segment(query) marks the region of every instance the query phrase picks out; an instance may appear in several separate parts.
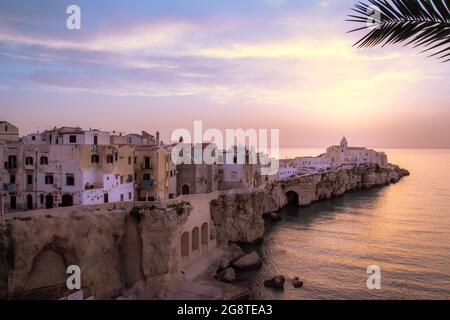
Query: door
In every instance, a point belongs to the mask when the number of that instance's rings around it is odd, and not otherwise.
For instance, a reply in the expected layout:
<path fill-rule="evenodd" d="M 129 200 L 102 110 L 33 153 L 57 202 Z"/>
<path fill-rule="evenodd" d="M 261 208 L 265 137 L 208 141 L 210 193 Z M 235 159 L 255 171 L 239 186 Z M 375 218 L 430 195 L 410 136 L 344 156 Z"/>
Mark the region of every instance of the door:
<path fill-rule="evenodd" d="M 73 206 L 73 196 L 69 194 L 64 194 L 62 197 L 62 202 L 61 206 L 64 207 L 68 207 Z"/>
<path fill-rule="evenodd" d="M 45 199 L 46 199 L 46 209 L 50 209 L 54 207 L 53 206 L 54 199 L 52 195 L 47 195 Z"/>
<path fill-rule="evenodd" d="M 32 195 L 27 195 L 27 209 L 29 210 L 33 210 L 33 199 Z"/>
<path fill-rule="evenodd" d="M 15 210 L 17 209 L 16 196 L 11 196 L 10 199 L 10 208 L 11 210 Z"/>
<path fill-rule="evenodd" d="M 97 145 L 98 143 L 98 136 L 94 136 L 94 145 Z"/>
<path fill-rule="evenodd" d="M 108 193 L 104 193 L 104 203 L 108 203 L 109 202 Z"/>

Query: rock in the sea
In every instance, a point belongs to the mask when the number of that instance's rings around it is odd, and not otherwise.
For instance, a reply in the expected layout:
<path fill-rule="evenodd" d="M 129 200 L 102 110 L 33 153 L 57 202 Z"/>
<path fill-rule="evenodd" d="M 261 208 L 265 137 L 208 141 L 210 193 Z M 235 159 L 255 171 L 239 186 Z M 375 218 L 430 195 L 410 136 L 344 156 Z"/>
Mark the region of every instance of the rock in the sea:
<path fill-rule="evenodd" d="M 264 282 L 264 286 L 267 287 L 284 290 L 285 277 L 281 275 L 277 275 L 279 276 L 276 276 L 271 279 L 267 280 Z"/>
<path fill-rule="evenodd" d="M 233 265 L 238 269 L 244 270 L 261 268 L 262 264 L 262 260 L 258 254 L 254 251 L 253 252 L 249 254 L 244 256 L 233 262 Z"/>
<path fill-rule="evenodd" d="M 294 277 L 292 281 L 293 286 L 296 288 L 301 288 L 303 285 L 303 281 L 300 280 L 299 277 Z"/>
<path fill-rule="evenodd" d="M 229 247 L 228 252 L 220 261 L 218 268 L 218 272 L 220 272 L 226 269 L 231 266 L 233 262 L 244 256 L 245 256 L 245 252 L 237 245 L 232 243 Z"/>
<path fill-rule="evenodd" d="M 264 217 L 268 220 L 272 222 L 278 222 L 282 220 L 282 219 L 281 215 L 275 212 L 273 212 L 268 214 Z"/>
<path fill-rule="evenodd" d="M 234 282 L 236 279 L 236 274 L 234 269 L 232 268 L 227 268 L 227 269 L 218 274 L 218 280 L 223 282 L 230 283 Z"/>

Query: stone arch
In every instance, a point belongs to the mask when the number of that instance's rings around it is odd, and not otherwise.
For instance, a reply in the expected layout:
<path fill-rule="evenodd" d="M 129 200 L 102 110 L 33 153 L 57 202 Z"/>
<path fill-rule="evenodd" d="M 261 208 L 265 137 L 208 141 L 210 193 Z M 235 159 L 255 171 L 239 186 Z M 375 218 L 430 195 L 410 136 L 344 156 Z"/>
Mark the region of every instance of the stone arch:
<path fill-rule="evenodd" d="M 56 250 L 50 246 L 45 246 L 33 260 L 33 268 L 29 275 L 27 283 L 27 290 L 37 289 L 47 287 L 57 286 L 65 284 L 67 277 L 66 271 L 67 263 L 63 254 L 60 250 Z"/>
<path fill-rule="evenodd" d="M 209 232 L 208 223 L 204 222 L 201 228 L 201 241 L 202 251 L 206 251 L 208 248 L 208 244 Z"/>
<path fill-rule="evenodd" d="M 192 251 L 196 251 L 199 250 L 200 244 L 200 238 L 199 229 L 198 227 L 194 227 L 192 231 Z"/>
<path fill-rule="evenodd" d="M 182 187 L 181 193 L 184 195 L 189 194 L 191 193 L 190 186 L 187 184 L 183 184 Z"/>
<path fill-rule="evenodd" d="M 287 198 L 287 205 L 294 205 L 298 206 L 299 204 L 299 194 L 296 192 L 292 190 L 290 190 L 285 193 Z"/>

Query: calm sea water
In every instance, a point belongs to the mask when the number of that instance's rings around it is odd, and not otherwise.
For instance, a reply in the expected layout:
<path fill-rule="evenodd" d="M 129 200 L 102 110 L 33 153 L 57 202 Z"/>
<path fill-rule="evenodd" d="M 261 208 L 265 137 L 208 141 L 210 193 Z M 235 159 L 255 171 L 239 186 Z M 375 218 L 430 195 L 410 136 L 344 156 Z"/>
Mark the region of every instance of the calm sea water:
<path fill-rule="evenodd" d="M 253 288 L 257 299 L 450 299 L 450 150 L 436 150 L 386 149 L 390 161 L 408 169 L 412 174 L 394 185 L 349 193 L 341 197 L 316 203 L 306 208 L 286 208 L 282 210 L 284 221 L 268 226 L 263 244 L 257 247 L 265 261 L 264 267 L 258 272 L 253 271 L 243 275 L 243 281 Z M 304 288 L 294 289 L 290 282 L 286 283 L 284 293 L 262 287 L 264 280 L 280 273 L 288 278 L 299 276 L 304 282 Z M 369 265 L 378 265 L 381 269 L 381 290 L 368 290 L 366 284 L 368 276 L 366 272 Z M 291 150 L 282 151 L 283 156 L 318 154 L 321 150 Z"/>

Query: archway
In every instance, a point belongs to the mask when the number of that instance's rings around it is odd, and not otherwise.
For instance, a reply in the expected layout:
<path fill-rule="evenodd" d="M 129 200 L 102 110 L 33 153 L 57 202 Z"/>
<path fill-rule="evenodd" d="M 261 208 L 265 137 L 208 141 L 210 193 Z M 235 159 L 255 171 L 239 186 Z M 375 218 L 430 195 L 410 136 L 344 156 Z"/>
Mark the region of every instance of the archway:
<path fill-rule="evenodd" d="M 198 227 L 194 227 L 192 231 L 192 251 L 194 251 L 199 250 L 200 240 L 199 233 L 199 229 Z"/>
<path fill-rule="evenodd" d="M 63 207 L 68 207 L 73 206 L 73 196 L 69 194 L 65 194 L 62 196 L 62 200 L 61 205 Z"/>
<path fill-rule="evenodd" d="M 181 237 L 181 244 L 180 242 L 181 248 L 181 252 L 182 264 L 185 265 L 188 261 L 189 263 L 189 256 L 190 252 L 189 247 L 190 247 L 189 242 L 189 234 L 188 232 L 184 232 Z"/>
<path fill-rule="evenodd" d="M 33 199 L 32 195 L 28 194 L 26 200 L 27 198 L 27 209 L 29 210 L 33 210 Z"/>
<path fill-rule="evenodd" d="M 206 223 L 204 223 L 201 228 L 201 238 L 202 252 L 206 252 L 208 248 L 208 224 Z"/>
<path fill-rule="evenodd" d="M 185 183 L 182 187 L 182 194 L 185 195 L 190 194 L 190 186 L 186 184 Z"/>
<path fill-rule="evenodd" d="M 53 208 L 54 199 L 53 195 L 46 195 L 45 199 L 46 209 L 50 209 Z"/>
<path fill-rule="evenodd" d="M 298 206 L 299 204 L 299 196 L 297 192 L 293 191 L 289 191 L 286 193 L 287 201 L 287 205 Z"/>

